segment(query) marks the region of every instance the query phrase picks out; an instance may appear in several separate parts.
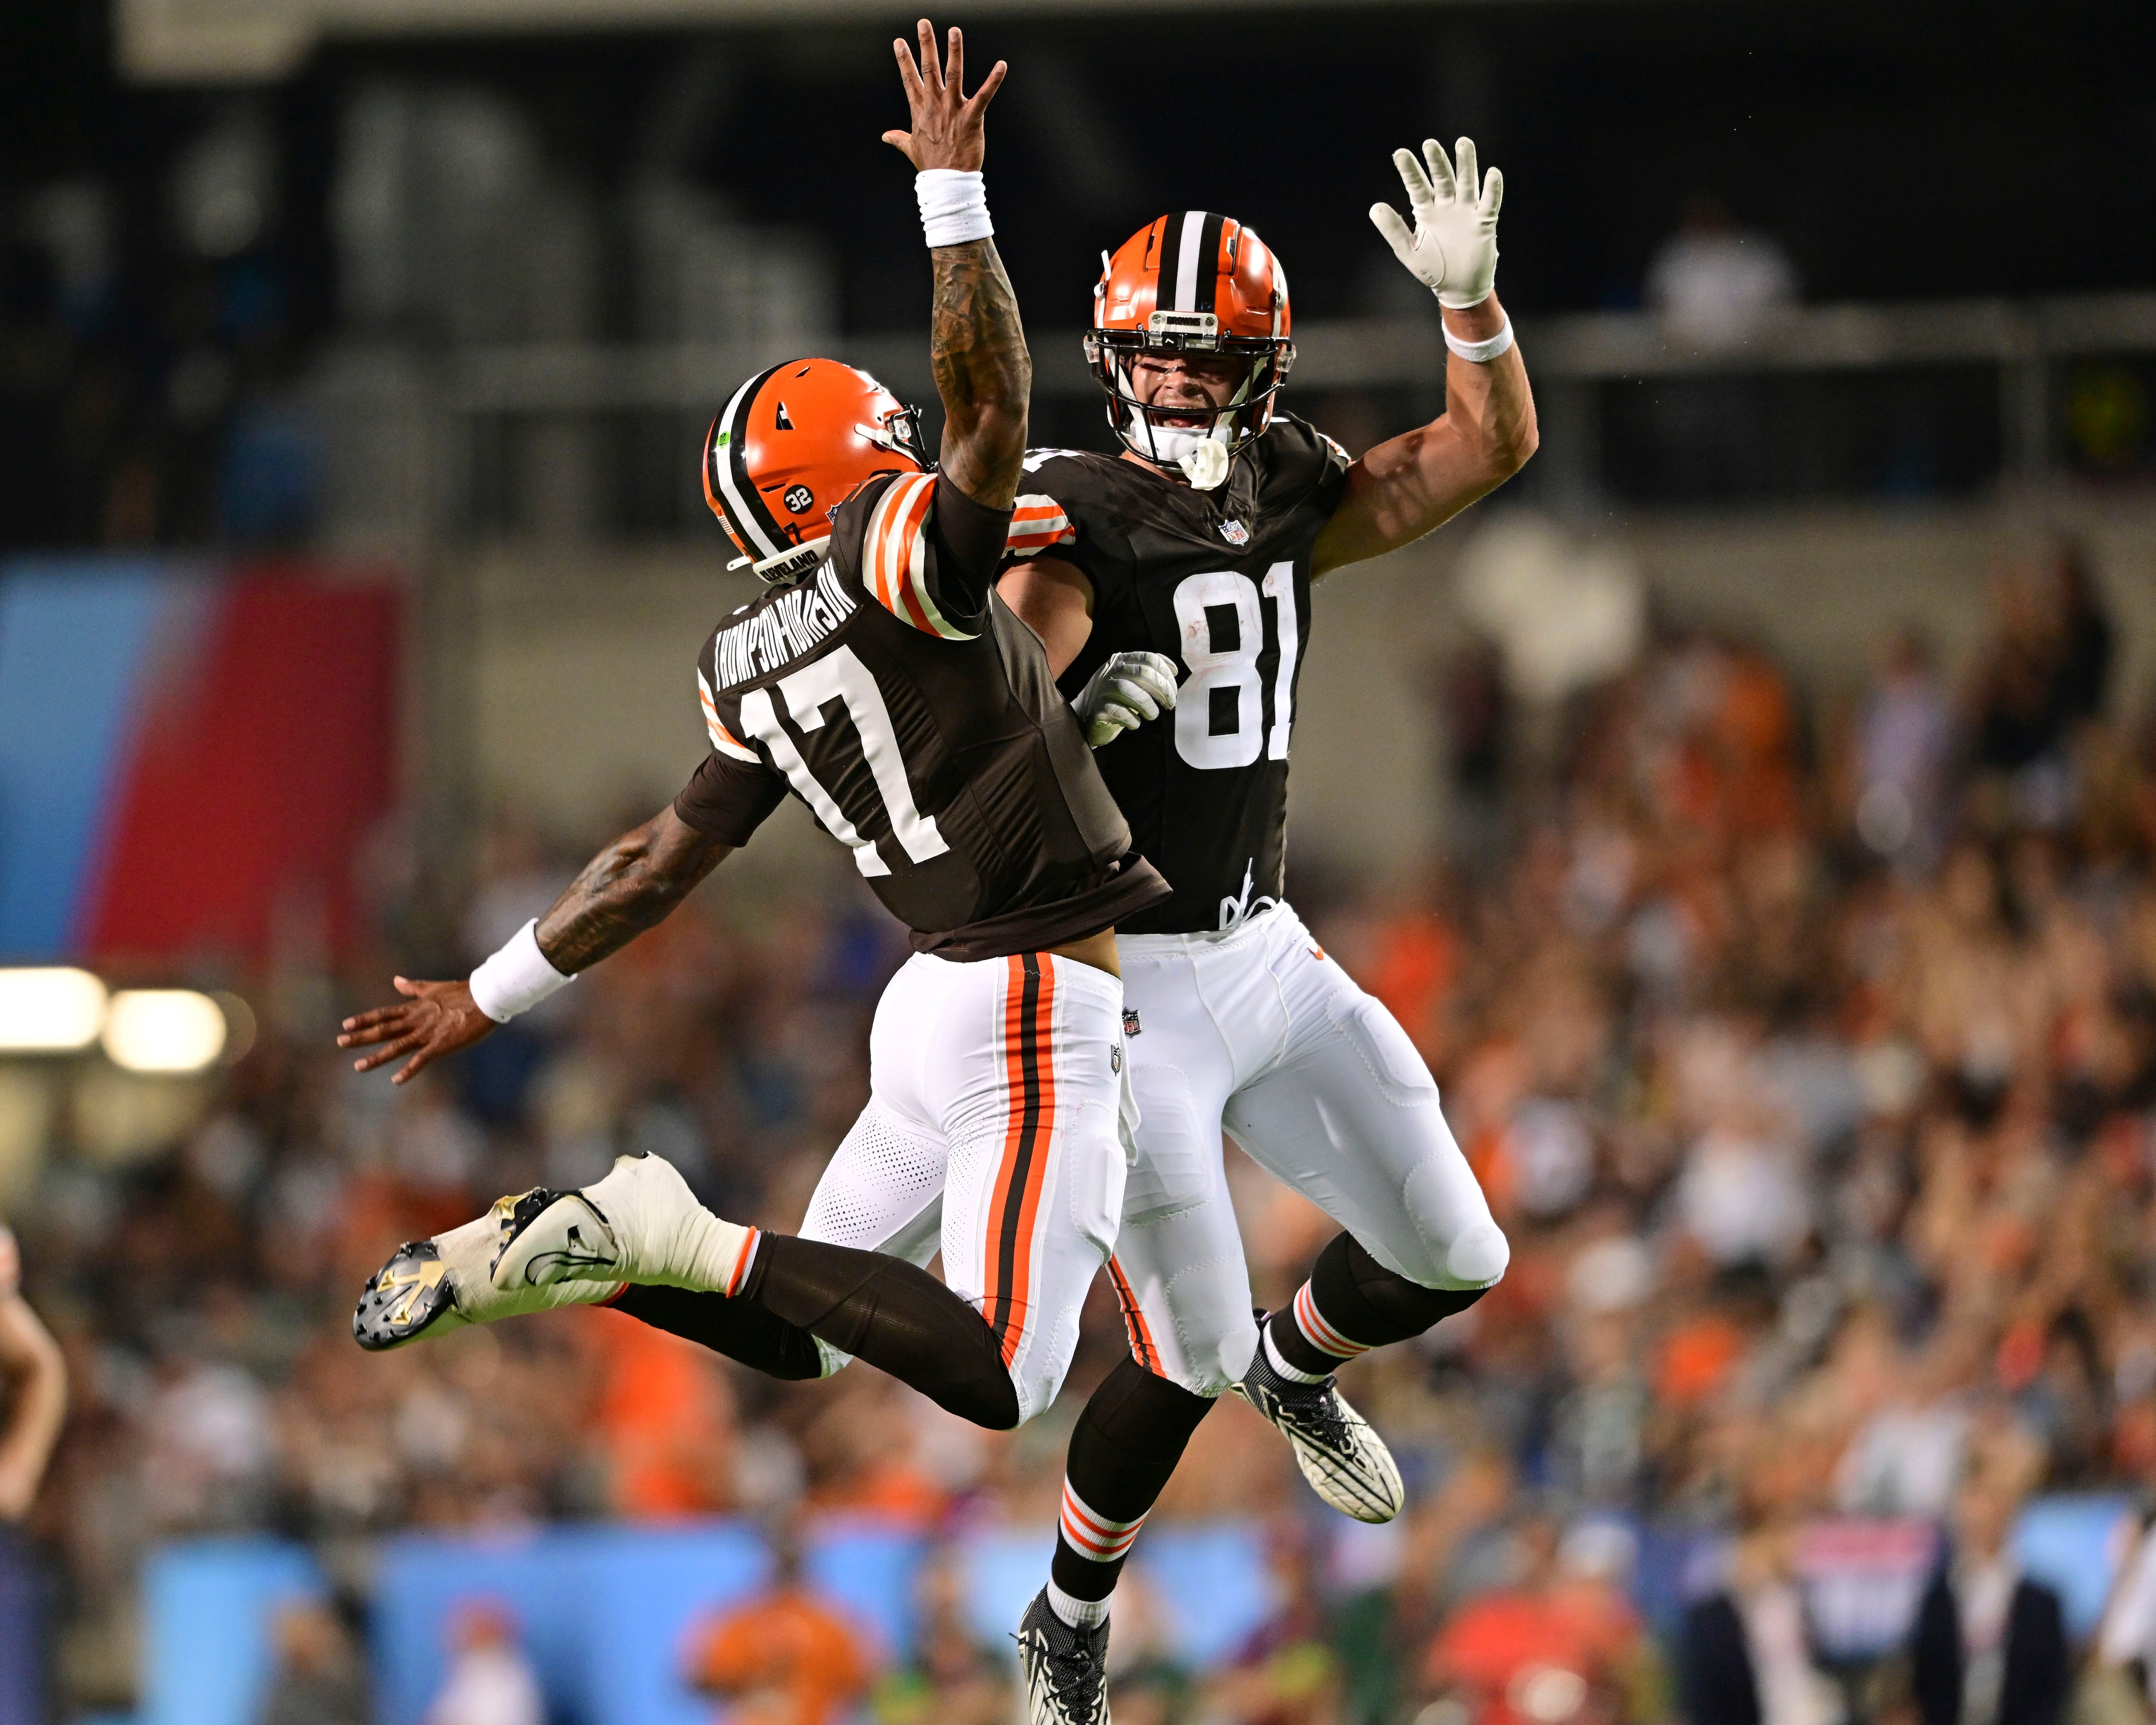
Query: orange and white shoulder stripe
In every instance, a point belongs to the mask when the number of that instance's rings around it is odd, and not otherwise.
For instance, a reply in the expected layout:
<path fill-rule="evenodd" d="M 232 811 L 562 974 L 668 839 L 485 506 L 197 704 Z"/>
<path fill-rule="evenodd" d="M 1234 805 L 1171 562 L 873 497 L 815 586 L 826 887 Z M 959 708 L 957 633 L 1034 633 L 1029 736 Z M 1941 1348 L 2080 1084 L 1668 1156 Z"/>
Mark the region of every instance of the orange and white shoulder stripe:
<path fill-rule="evenodd" d="M 1059 545 L 1074 543 L 1078 536 L 1063 507 L 1050 496 L 1030 493 L 1017 497 L 1007 541 L 1007 552 L 1016 557 L 1030 557 Z"/>
<path fill-rule="evenodd" d="M 936 477 L 930 474 L 906 474 L 889 485 L 871 510 L 864 538 L 863 579 L 871 596 L 901 620 L 923 632 L 956 640 L 973 639 L 975 635 L 944 619 L 932 598 L 927 582 L 927 523 L 934 497 Z"/>
<path fill-rule="evenodd" d="M 713 747 L 720 752 L 734 758 L 752 762 L 759 761 L 760 757 L 732 734 L 719 716 L 710 683 L 700 666 L 697 677 L 701 704 L 709 736 Z"/>

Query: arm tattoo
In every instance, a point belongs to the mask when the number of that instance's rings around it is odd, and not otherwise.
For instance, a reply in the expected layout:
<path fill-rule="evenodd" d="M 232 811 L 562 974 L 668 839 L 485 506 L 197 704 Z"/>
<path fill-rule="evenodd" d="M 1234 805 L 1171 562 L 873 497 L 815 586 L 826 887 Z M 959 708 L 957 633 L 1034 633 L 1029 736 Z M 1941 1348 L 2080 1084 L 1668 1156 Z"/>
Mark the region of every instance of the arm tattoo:
<path fill-rule="evenodd" d="M 540 920 L 536 933 L 542 952 L 557 969 L 572 976 L 620 948 L 640 932 L 662 921 L 728 853 L 730 848 L 707 839 L 667 812 L 614 841 L 591 860 Z"/>
<path fill-rule="evenodd" d="M 941 454 L 942 469 L 970 497 L 990 508 L 1008 509 L 1015 498 L 1025 444 L 1031 366 L 1014 291 L 991 239 L 933 249 L 934 300 L 931 349 L 933 372 L 947 415 Z"/>

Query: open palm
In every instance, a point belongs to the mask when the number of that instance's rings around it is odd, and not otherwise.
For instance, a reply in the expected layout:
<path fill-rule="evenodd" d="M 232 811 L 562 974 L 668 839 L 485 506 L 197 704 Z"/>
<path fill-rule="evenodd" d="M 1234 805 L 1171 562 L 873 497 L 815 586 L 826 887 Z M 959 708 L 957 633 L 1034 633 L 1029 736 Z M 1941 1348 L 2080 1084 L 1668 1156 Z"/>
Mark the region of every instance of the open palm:
<path fill-rule="evenodd" d="M 886 131 L 882 138 L 905 154 L 916 170 L 944 169 L 971 172 L 981 169 L 985 155 L 984 111 L 1006 75 L 1006 64 L 998 60 L 969 100 L 963 92 L 964 66 L 963 33 L 956 27 L 948 31 L 947 55 L 939 63 L 933 27 L 925 18 L 918 22 L 919 63 L 903 39 L 895 39 L 893 46 L 911 112 L 911 131 Z"/>

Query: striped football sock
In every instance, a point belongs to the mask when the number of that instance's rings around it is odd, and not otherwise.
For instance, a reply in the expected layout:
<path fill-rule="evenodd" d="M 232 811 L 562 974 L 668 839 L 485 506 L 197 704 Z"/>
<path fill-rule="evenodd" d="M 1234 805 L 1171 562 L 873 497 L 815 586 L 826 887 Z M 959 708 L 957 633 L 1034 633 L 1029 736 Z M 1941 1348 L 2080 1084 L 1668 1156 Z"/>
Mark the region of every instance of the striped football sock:
<path fill-rule="evenodd" d="M 1276 1368 L 1309 1383 L 1337 1369 L 1339 1366 L 1368 1352 L 1373 1344 L 1358 1342 L 1347 1335 L 1320 1311 L 1312 1282 L 1306 1281 L 1298 1291 L 1288 1314 L 1275 1313 L 1266 1326 L 1267 1353 Z"/>

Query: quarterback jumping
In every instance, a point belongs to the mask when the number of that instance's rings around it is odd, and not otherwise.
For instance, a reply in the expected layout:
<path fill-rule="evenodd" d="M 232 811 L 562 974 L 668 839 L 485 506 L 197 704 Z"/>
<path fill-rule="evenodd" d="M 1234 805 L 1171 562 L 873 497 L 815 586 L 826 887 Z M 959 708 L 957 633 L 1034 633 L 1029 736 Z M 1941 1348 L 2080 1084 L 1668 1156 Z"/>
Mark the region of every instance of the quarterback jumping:
<path fill-rule="evenodd" d="M 397 983 L 404 1002 L 346 1019 L 340 1045 L 367 1049 L 362 1071 L 409 1055 L 398 1082 L 531 1006 L 664 917 L 790 793 L 805 803 L 911 934 L 913 955 L 886 988 L 872 1026 L 872 1099 L 829 1165 L 798 1237 L 764 1232 L 711 1214 L 663 1158 L 626 1156 L 591 1188 L 506 1197 L 474 1223 L 402 1248 L 369 1283 L 354 1320 L 361 1344 L 378 1349 L 552 1305 L 606 1302 L 783 1378 L 817 1378 L 857 1355 L 986 1427 L 1014 1427 L 1052 1401 L 1074 1353 L 1081 1303 L 1116 1237 L 1131 1126 L 1113 923 L 1168 896 L 1165 880 L 1140 856 L 1093 763 L 1086 735 L 1113 736 L 1175 697 L 1159 666 L 1141 659 L 1109 662 L 1074 707 L 1059 693 L 1040 642 L 993 591 L 1008 551 L 1053 542 L 1064 523 L 1052 502 L 1019 496 L 1031 374 L 1017 307 L 994 244 L 982 182 L 985 110 L 1005 74 L 1000 62 L 967 99 L 959 31 L 942 59 L 924 20 L 918 64 L 897 44 L 912 130 L 885 135 L 911 159 L 935 278 L 932 361 L 946 417 L 939 463 L 929 464 L 910 412 L 865 373 L 820 358 L 778 365 L 740 385 L 711 426 L 704 455 L 707 498 L 767 591 L 718 624 L 696 672 L 711 752 L 673 804 L 601 852 L 550 908 L 464 982 Z M 941 1250 L 948 1286 L 918 1267 Z"/>

